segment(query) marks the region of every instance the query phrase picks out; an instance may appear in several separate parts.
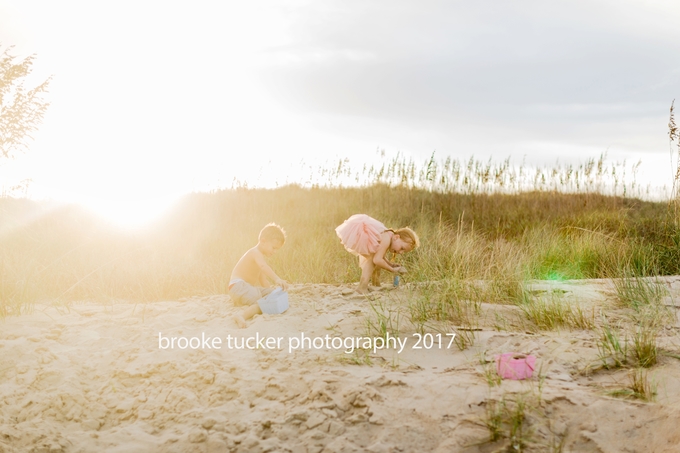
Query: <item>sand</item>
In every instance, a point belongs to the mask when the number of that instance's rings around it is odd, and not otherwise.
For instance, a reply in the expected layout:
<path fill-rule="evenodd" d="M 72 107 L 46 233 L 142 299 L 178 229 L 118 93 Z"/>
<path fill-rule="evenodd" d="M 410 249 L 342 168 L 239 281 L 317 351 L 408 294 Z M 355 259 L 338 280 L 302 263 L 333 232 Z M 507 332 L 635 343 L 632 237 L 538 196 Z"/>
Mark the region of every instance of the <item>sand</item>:
<path fill-rule="evenodd" d="M 656 401 L 649 402 L 612 396 L 614 390 L 627 387 L 630 368 L 603 369 L 598 358 L 597 331 L 563 329 L 554 331 L 523 330 L 517 307 L 482 303 L 478 330 L 457 332 L 475 336 L 473 345 L 463 350 L 448 341 L 456 329 L 442 327 L 443 345 L 415 350 L 415 331 L 397 307 L 413 293 L 406 287 L 376 291 L 368 299 L 353 292 L 351 285 L 294 285 L 289 293 L 290 309 L 282 315 L 258 315 L 240 330 L 231 318 L 236 309 L 226 295 L 144 304 L 74 304 L 65 308 L 38 304 L 30 314 L 0 320 L 0 452 L 482 452 L 505 451 L 519 438 L 504 435 L 492 442 L 487 424 L 495 402 L 504 400 L 509 408 L 516 408 L 518 398 L 526 404 L 522 438 L 524 451 L 607 452 L 680 452 L 680 360 L 663 353 L 648 375 L 656 386 Z M 288 350 L 292 338 L 337 338 L 335 345 L 349 338 L 368 337 L 366 318 L 376 320 L 375 307 L 401 313 L 399 335 L 408 340 L 400 353 L 394 348 L 346 353 L 344 349 L 304 347 Z M 611 306 L 611 283 L 605 280 L 532 283 L 535 292 L 558 293 L 585 307 Z M 537 356 L 535 377 L 522 381 L 506 380 L 492 386 L 495 354 L 513 351 Z M 663 279 L 671 294 L 663 300 L 677 319 L 662 327 L 657 340 L 664 351 L 678 355 L 678 317 L 673 306 L 680 290 L 680 277 Z M 192 347 L 160 349 L 166 338 L 196 337 Z M 247 337 L 262 340 L 258 349 L 236 349 Z"/>

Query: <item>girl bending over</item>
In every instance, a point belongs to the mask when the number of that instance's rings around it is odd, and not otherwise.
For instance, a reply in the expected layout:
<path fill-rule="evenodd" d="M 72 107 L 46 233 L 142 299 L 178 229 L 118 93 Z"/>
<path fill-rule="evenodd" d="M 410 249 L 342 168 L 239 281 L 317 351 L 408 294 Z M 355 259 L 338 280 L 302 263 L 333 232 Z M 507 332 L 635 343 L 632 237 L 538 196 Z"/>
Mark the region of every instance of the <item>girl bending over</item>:
<path fill-rule="evenodd" d="M 388 250 L 396 254 L 412 251 L 420 245 L 419 239 L 415 232 L 409 228 L 402 228 L 395 230 L 387 228 L 380 222 L 365 214 L 354 214 L 335 230 L 345 248 L 351 253 L 359 257 L 359 263 L 362 273 L 358 291 L 364 295 L 368 290 L 369 281 L 373 276 L 373 283 L 377 285 L 380 268 L 396 274 L 403 274 L 407 271 L 405 267 L 391 262 L 385 257 Z"/>

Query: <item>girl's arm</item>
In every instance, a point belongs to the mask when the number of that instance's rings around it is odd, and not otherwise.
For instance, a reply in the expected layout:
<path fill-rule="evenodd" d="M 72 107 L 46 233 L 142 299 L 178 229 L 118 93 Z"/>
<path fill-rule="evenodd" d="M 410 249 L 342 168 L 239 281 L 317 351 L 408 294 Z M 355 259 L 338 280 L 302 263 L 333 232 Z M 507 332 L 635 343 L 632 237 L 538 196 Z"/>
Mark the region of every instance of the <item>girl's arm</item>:
<path fill-rule="evenodd" d="M 373 263 L 378 267 L 386 270 L 392 272 L 397 272 L 399 266 L 395 266 L 386 259 L 385 256 L 390 245 L 393 234 L 391 231 L 387 231 L 381 234 L 381 240 L 377 250 L 373 257 Z"/>

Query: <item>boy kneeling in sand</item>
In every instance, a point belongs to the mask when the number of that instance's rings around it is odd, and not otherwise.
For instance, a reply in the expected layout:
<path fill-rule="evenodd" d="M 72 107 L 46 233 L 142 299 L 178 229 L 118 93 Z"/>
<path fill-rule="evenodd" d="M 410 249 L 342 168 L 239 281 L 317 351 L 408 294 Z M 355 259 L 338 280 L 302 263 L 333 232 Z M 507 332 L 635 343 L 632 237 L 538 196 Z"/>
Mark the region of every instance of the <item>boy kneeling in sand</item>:
<path fill-rule="evenodd" d="M 258 244 L 247 251 L 239 260 L 232 272 L 229 285 L 229 293 L 235 306 L 246 306 L 241 313 L 234 315 L 234 320 L 240 328 L 246 328 L 246 320 L 262 312 L 257 302 L 261 298 L 272 292 L 274 288 L 270 287 L 268 280 L 273 281 L 275 285 L 287 290 L 288 284 L 275 273 L 267 263 L 265 258 L 270 257 L 285 244 L 285 231 L 279 226 L 271 222 L 261 230 L 258 240 Z"/>

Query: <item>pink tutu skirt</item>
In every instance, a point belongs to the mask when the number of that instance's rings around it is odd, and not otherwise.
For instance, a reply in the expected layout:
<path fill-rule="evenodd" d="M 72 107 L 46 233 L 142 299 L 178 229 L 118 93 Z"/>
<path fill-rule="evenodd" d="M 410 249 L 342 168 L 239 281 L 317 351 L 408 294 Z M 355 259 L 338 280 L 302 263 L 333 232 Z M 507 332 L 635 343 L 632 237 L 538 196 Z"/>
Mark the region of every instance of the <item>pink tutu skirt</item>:
<path fill-rule="evenodd" d="M 351 253 L 358 255 L 371 255 L 376 253 L 380 240 L 381 234 L 388 229 L 380 222 L 365 214 L 354 214 L 335 230 L 345 248 Z"/>

